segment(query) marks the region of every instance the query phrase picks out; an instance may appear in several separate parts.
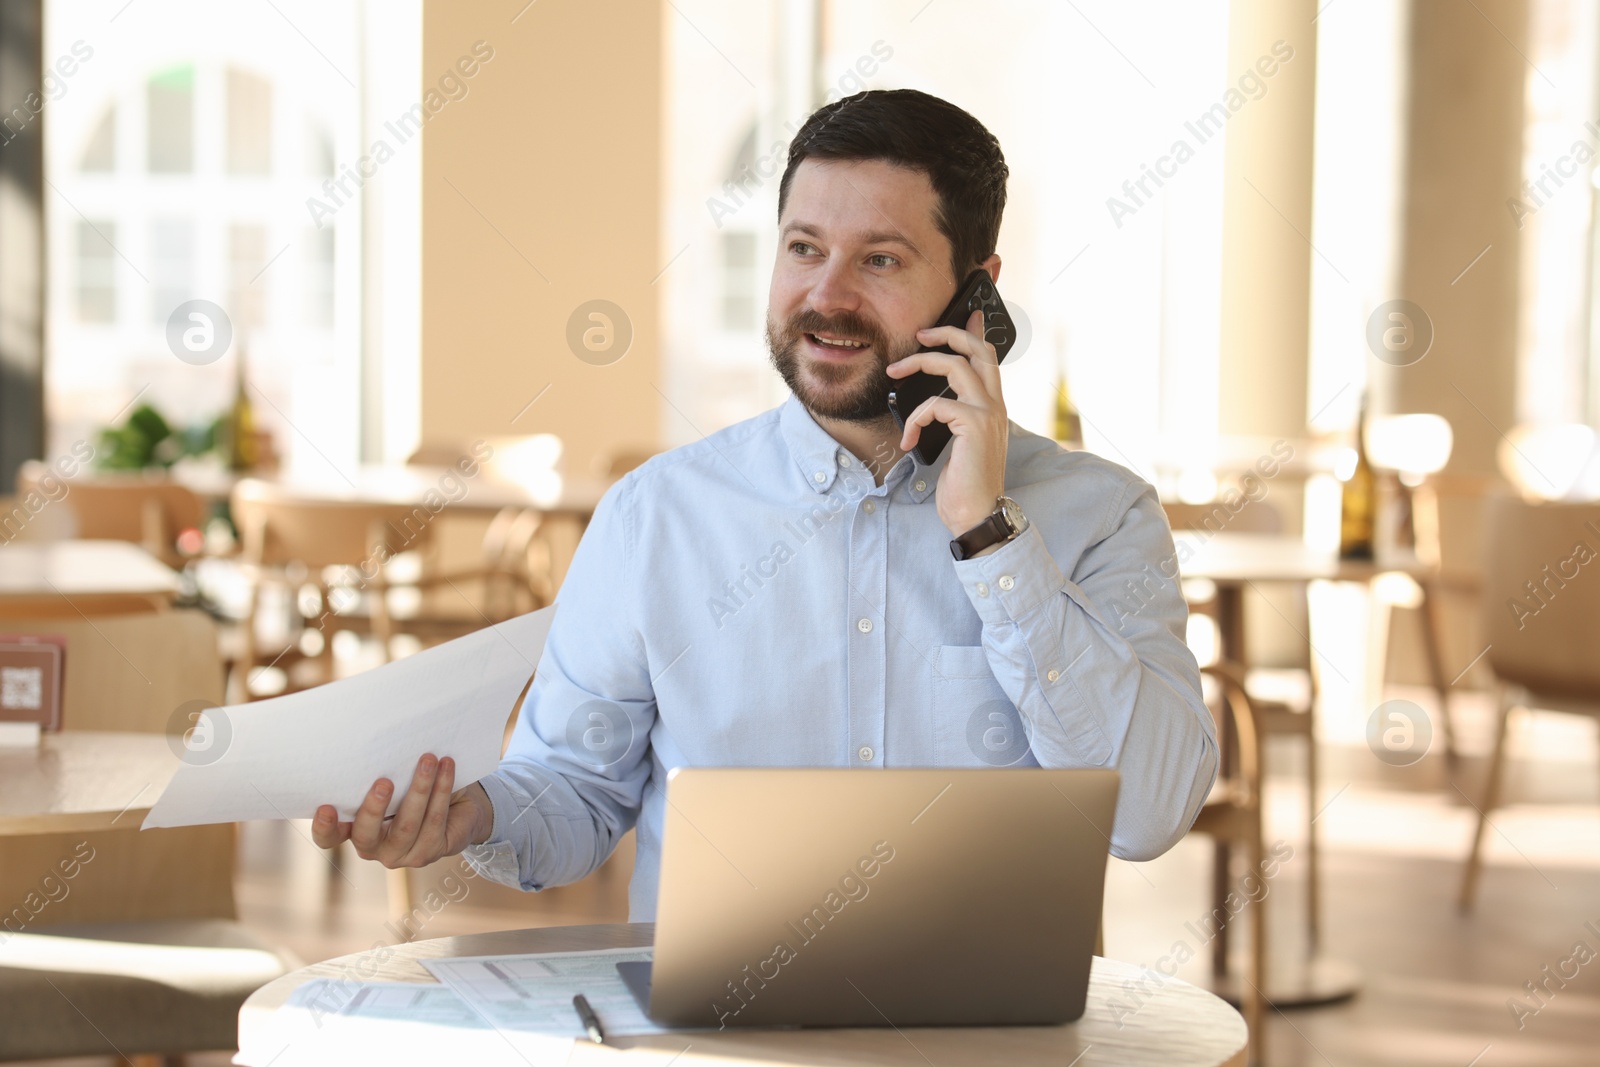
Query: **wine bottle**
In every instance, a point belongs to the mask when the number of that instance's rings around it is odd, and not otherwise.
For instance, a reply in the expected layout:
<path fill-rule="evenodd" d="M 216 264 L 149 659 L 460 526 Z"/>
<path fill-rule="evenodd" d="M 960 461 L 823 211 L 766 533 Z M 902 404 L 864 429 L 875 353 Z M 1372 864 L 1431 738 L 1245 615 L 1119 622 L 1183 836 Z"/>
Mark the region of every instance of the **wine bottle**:
<path fill-rule="evenodd" d="M 1367 400 L 1363 395 L 1355 435 L 1355 465 L 1348 479 L 1344 482 L 1341 495 L 1340 558 L 1351 560 L 1370 560 L 1374 558 L 1377 512 L 1377 478 L 1367 456 L 1365 437 L 1368 409 Z"/>
<path fill-rule="evenodd" d="M 236 357 L 236 393 L 228 419 L 229 454 L 228 459 L 229 468 L 236 472 L 248 472 L 254 470 L 259 460 L 255 413 L 248 394 L 247 381 L 247 362 L 242 339 Z"/>
<path fill-rule="evenodd" d="M 1083 447 L 1081 419 L 1078 411 L 1071 400 L 1064 368 L 1059 372 L 1055 398 L 1054 417 L 1054 439 L 1065 447 L 1074 449 Z"/>

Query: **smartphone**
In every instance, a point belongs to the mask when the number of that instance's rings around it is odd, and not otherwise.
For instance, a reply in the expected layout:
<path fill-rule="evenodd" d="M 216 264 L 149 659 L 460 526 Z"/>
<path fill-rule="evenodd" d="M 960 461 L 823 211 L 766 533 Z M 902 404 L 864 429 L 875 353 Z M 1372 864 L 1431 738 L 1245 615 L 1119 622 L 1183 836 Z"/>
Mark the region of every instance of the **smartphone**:
<path fill-rule="evenodd" d="M 984 338 L 996 349 L 997 361 L 1003 361 L 1015 342 L 1016 327 L 987 271 L 980 268 L 968 275 L 934 326 L 953 326 L 964 329 L 973 311 L 982 309 Z M 907 418 L 928 398 L 939 395 L 955 396 L 946 376 L 918 372 L 903 379 L 894 380 L 894 386 L 888 397 L 888 408 L 903 432 Z M 914 452 L 923 465 L 932 465 L 953 437 L 947 425 L 936 420 L 922 427 Z M 950 347 L 942 345 L 925 351 L 955 354 Z"/>

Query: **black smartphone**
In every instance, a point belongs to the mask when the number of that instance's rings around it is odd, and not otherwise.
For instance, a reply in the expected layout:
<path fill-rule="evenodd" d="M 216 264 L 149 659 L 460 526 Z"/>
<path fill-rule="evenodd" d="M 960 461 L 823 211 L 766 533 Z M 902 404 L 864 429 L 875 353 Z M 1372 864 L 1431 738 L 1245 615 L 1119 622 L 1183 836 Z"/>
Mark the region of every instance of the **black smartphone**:
<path fill-rule="evenodd" d="M 980 268 L 968 275 L 949 304 L 934 325 L 964 328 L 973 311 L 982 309 L 984 337 L 996 350 L 997 363 L 1003 361 L 1016 340 L 1016 327 L 987 271 Z M 936 395 L 955 396 L 947 377 L 918 371 L 909 377 L 893 381 L 893 389 L 888 395 L 888 408 L 903 432 L 907 418 L 927 399 Z M 923 465 L 932 465 L 954 436 L 945 423 L 935 420 L 922 428 L 914 452 Z M 925 351 L 955 354 L 949 346 L 942 345 Z"/>

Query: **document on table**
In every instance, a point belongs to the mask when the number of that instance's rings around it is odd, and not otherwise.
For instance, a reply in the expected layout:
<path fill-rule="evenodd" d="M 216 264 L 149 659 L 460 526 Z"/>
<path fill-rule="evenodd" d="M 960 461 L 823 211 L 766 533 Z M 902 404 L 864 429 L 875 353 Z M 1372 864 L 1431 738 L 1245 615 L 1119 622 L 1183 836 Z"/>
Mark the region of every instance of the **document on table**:
<path fill-rule="evenodd" d="M 255 1067 L 341 1067 L 354 1063 L 371 1062 L 373 1048 L 405 1049 L 407 1062 L 501 1064 L 522 1066 L 559 1053 L 572 1044 L 524 1035 L 510 1043 L 449 989 L 436 983 L 362 982 L 347 978 L 317 978 L 298 986 L 265 1026 L 241 1016 L 238 1053 L 233 1063 Z"/>
<path fill-rule="evenodd" d="M 586 1036 L 573 1006 L 573 996 L 581 992 L 590 1003 L 607 1036 L 665 1034 L 672 1030 L 650 1020 L 614 969 L 618 962 L 651 961 L 652 947 L 590 951 L 428 959 L 418 961 L 498 1030 L 531 1032 L 575 1038 Z"/>
<path fill-rule="evenodd" d="M 540 658 L 555 610 L 553 606 L 497 624 L 372 670 L 305 691 L 248 704 L 203 711 L 185 747 L 180 766 L 142 825 L 147 828 L 272 819 L 311 818 L 320 804 L 334 804 L 342 821 L 351 819 L 375 780 L 386 777 L 397 785 L 387 813 L 397 810 L 420 757 L 427 752 L 455 759 L 457 789 L 493 772 L 499 761 L 505 725 Z"/>

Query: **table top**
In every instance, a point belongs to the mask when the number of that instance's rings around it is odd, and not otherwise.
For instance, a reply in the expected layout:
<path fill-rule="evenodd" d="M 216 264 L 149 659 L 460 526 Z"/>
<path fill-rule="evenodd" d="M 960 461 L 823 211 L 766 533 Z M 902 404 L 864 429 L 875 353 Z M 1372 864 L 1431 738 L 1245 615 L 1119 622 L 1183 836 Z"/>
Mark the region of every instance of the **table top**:
<path fill-rule="evenodd" d="M 95 596 L 154 596 L 171 598 L 179 592 L 178 575 L 140 546 L 129 542 L 108 540 L 65 540 L 50 542 L 14 542 L 0 547 L 0 597 Z"/>
<path fill-rule="evenodd" d="M 241 477 L 252 477 L 270 484 L 295 499 L 416 506 L 424 503 L 430 492 L 445 500 L 453 511 L 496 511 L 504 507 L 527 508 L 588 519 L 611 483 L 595 478 L 576 478 L 545 471 L 521 482 L 509 480 L 482 469 L 471 479 L 450 467 L 400 464 L 363 464 L 344 472 L 331 470 L 319 475 L 295 473 L 240 475 L 223 472 L 186 472 L 174 477 L 194 492 L 209 499 L 226 499 Z"/>
<path fill-rule="evenodd" d="M 181 760 L 165 734 L 68 731 L 43 735 L 39 748 L 0 748 L 0 836 L 113 829 L 136 829 L 166 787 Z"/>
<path fill-rule="evenodd" d="M 1141 967 L 1096 957 L 1093 962 L 1086 1014 L 1076 1023 L 1054 1027 L 859 1029 L 768 1031 L 711 1031 L 608 1039 L 606 1047 L 576 1041 L 567 1064 L 616 1063 L 621 1056 L 654 1063 L 779 1064 L 849 1065 L 927 1064 L 926 1050 L 933 1050 L 939 1067 L 1009 1063 L 1044 1063 L 1085 1067 L 1107 1064 L 1244 1067 L 1247 1030 L 1240 1014 L 1214 995 L 1179 980 L 1145 975 Z M 317 977 L 382 981 L 433 982 L 418 960 L 451 956 L 587 950 L 647 945 L 653 940 L 653 923 L 518 930 L 411 942 L 317 963 L 280 978 L 255 991 L 240 1011 L 238 1064 L 264 1067 L 287 1047 L 274 1014 L 298 985 Z M 402 1050 L 374 1049 L 373 1061 L 400 1055 Z M 523 1063 L 507 1045 L 509 1063 Z"/>
<path fill-rule="evenodd" d="M 1246 582 L 1369 581 L 1381 573 L 1402 572 L 1418 577 L 1429 573 L 1434 569 L 1413 554 L 1398 554 L 1373 561 L 1341 560 L 1335 551 L 1322 550 L 1309 545 L 1296 536 L 1181 530 L 1173 532 L 1180 572 L 1185 578 L 1206 578 L 1220 582 Z"/>

